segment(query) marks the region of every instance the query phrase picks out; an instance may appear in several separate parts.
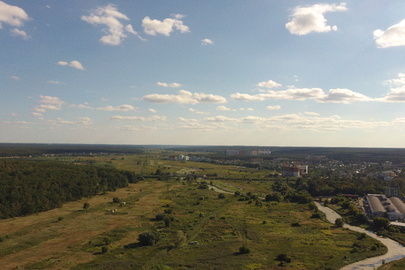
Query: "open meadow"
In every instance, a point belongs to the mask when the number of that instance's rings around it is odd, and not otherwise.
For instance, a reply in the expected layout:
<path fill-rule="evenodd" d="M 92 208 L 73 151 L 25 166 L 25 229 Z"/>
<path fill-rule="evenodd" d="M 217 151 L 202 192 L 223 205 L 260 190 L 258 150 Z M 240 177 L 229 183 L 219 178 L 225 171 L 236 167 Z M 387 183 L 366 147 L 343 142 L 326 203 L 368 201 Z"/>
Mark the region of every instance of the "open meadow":
<path fill-rule="evenodd" d="M 266 175 L 271 171 L 257 171 L 253 169 L 193 162 L 181 162 L 162 159 L 158 156 L 135 156 L 68 157 L 46 158 L 50 161 L 98 166 L 110 166 L 150 176 L 141 181 L 116 190 L 65 204 L 59 208 L 27 216 L 0 220 L 0 258 L 2 269 L 194 269 L 337 269 L 354 261 L 384 253 L 386 249 L 375 240 L 363 235 L 339 228 L 323 220 L 312 203 L 299 203 L 267 201 L 263 197 L 272 191 L 274 182 L 266 180 Z M 139 235 L 146 232 L 155 237 L 150 244 L 141 244 Z M 216 175 L 211 179 L 202 179 L 208 175 Z M 263 178 L 262 180 L 251 181 L 252 174 L 254 179 Z M 213 191 L 211 184 L 219 188 Z M 232 180 L 232 176 L 238 179 L 247 180 Z"/>

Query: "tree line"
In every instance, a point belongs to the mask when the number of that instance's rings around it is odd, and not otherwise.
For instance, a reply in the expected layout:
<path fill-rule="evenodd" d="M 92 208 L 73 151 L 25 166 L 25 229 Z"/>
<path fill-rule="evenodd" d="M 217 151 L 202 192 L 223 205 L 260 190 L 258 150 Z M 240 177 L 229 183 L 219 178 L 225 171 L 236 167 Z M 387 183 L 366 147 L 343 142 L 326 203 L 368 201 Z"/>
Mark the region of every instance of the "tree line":
<path fill-rule="evenodd" d="M 66 164 L 53 162 L 43 161 L 7 160 L 0 160 L 0 218 L 7 218 L 27 215 L 60 207 L 66 202 L 78 200 L 84 197 L 89 197 L 109 191 L 113 191 L 119 188 L 125 187 L 130 183 L 136 183 L 140 178 L 132 172 L 126 171 L 121 171 L 114 168 L 98 167 L 87 165 Z"/>

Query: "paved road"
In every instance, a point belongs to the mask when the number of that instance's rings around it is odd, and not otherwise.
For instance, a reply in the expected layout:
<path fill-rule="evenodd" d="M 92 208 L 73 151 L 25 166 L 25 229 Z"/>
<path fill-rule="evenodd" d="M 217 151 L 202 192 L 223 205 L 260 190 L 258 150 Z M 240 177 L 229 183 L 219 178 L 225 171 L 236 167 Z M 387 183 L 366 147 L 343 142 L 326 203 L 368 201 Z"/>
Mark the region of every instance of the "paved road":
<path fill-rule="evenodd" d="M 359 227 L 344 224 L 344 227 L 357 232 L 365 233 L 370 236 L 380 241 L 387 246 L 388 250 L 386 254 L 379 256 L 366 259 L 346 266 L 340 269 L 343 270 L 372 270 L 382 265 L 382 261 L 389 262 L 397 260 L 405 257 L 405 248 L 397 242 L 387 238 L 383 238 L 378 236 L 372 232 Z M 325 213 L 327 218 L 329 222 L 334 223 L 336 219 L 342 217 L 331 209 L 327 207 L 325 207 L 318 203 L 316 203 L 319 210 Z"/>

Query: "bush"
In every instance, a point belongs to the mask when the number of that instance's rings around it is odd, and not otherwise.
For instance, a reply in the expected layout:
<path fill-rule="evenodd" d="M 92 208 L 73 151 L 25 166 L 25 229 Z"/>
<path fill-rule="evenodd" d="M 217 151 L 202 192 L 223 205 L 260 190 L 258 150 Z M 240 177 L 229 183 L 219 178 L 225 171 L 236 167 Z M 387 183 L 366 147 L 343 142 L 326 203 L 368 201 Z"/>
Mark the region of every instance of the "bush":
<path fill-rule="evenodd" d="M 224 199 L 225 198 L 225 194 L 224 193 L 220 193 L 219 195 L 218 193 L 218 199 Z"/>
<path fill-rule="evenodd" d="M 114 197 L 113 199 L 113 203 L 120 203 L 121 201 L 118 197 Z"/>
<path fill-rule="evenodd" d="M 105 254 L 106 253 L 109 251 L 108 247 L 103 246 L 101 249 L 101 253 Z"/>
<path fill-rule="evenodd" d="M 344 223 L 342 219 L 343 218 L 337 218 L 335 221 L 335 225 L 338 227 L 343 227 Z"/>
<path fill-rule="evenodd" d="M 377 230 L 383 228 L 383 229 L 387 229 L 389 225 L 390 221 L 386 218 L 380 217 L 375 217 L 373 220 L 373 224 L 374 226 Z"/>
<path fill-rule="evenodd" d="M 160 233 L 157 231 L 148 231 L 150 232 L 145 232 L 141 233 L 138 237 L 139 242 L 141 246 L 151 246 L 157 243 L 160 239 Z"/>
<path fill-rule="evenodd" d="M 155 217 L 155 218 L 157 221 L 161 221 L 165 219 L 166 217 L 166 215 L 164 214 L 157 214 Z"/>
<path fill-rule="evenodd" d="M 241 246 L 239 249 L 239 254 L 246 254 L 250 253 L 250 249 L 249 248 L 245 246 Z"/>
<path fill-rule="evenodd" d="M 275 260 L 282 262 L 288 263 L 292 263 L 290 262 L 292 261 L 290 257 L 285 254 L 279 254 L 276 258 Z"/>

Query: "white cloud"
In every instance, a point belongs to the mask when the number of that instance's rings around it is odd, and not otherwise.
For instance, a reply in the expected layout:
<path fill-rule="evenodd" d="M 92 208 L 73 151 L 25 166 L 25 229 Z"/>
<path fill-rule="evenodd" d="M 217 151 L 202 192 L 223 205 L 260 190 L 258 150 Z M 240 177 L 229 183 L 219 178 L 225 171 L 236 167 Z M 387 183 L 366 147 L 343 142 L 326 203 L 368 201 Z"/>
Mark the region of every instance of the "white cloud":
<path fill-rule="evenodd" d="M 6 3 L 2 1 L 0 1 L 0 30 L 2 27 L 1 23 L 5 23 L 15 27 L 22 27 L 24 23 L 24 21 L 26 21 L 30 19 L 26 12 L 21 8 L 16 6 L 9 5 Z"/>
<path fill-rule="evenodd" d="M 143 122 L 148 121 L 165 121 L 166 119 L 166 117 L 164 116 L 153 116 L 149 117 L 131 116 L 120 116 L 119 115 L 111 117 L 111 120 L 115 120 L 122 121 L 124 120 L 139 121 Z"/>
<path fill-rule="evenodd" d="M 115 5 L 110 4 L 103 7 L 99 7 L 95 10 L 88 16 L 82 16 L 81 19 L 93 25 L 103 25 L 108 28 L 102 30 L 108 34 L 101 37 L 100 40 L 103 44 L 112 45 L 116 46 L 121 44 L 124 39 L 128 37 L 126 33 L 130 33 L 141 39 L 144 39 L 133 29 L 132 25 L 129 24 L 124 27 L 124 25 L 120 20 L 129 21 L 129 18 L 124 14 L 118 11 Z"/>
<path fill-rule="evenodd" d="M 397 88 L 392 88 L 386 96 L 378 100 L 385 102 L 405 102 L 405 86 Z"/>
<path fill-rule="evenodd" d="M 277 99 L 296 100 L 300 100 L 313 99 L 320 98 L 324 96 L 324 92 L 319 88 L 293 88 L 289 89 L 280 91 L 269 90 L 265 93 L 262 93 L 255 95 L 237 93 L 231 95 L 231 98 L 235 100 L 256 101 L 261 101 L 269 99 Z"/>
<path fill-rule="evenodd" d="M 219 105 L 216 109 L 216 110 L 221 111 L 235 111 L 235 110 L 222 105 L 220 107 Z"/>
<path fill-rule="evenodd" d="M 174 88 L 178 88 L 182 86 L 181 84 L 175 82 L 173 83 L 168 83 L 160 82 L 155 83 L 159 86 L 166 87 Z"/>
<path fill-rule="evenodd" d="M 57 85 L 62 83 L 59 81 L 51 80 L 46 82 L 49 84 L 54 84 Z"/>
<path fill-rule="evenodd" d="M 156 113 L 158 112 L 154 109 L 148 109 L 148 112 L 152 113 Z"/>
<path fill-rule="evenodd" d="M 180 14 L 175 14 L 171 16 L 174 18 L 167 18 L 161 21 L 156 19 L 152 19 L 148 16 L 143 19 L 142 21 L 142 25 L 144 29 L 144 32 L 149 35 L 155 36 L 159 34 L 163 35 L 168 36 L 175 30 L 181 31 L 179 32 L 181 33 L 185 33 L 190 32 L 189 27 L 185 25 L 184 24 L 180 19 L 184 18 L 184 16 Z"/>
<path fill-rule="evenodd" d="M 291 34 L 300 35 L 304 35 L 308 34 L 312 32 L 324 32 L 337 31 L 337 25 L 331 26 L 326 24 L 327 21 L 323 14 L 329 12 L 347 11 L 346 3 L 340 3 L 339 5 L 333 4 L 321 4 L 323 3 L 309 6 L 299 6 L 295 8 L 293 13 L 292 18 L 285 26 Z"/>
<path fill-rule="evenodd" d="M 405 20 L 403 20 L 397 24 L 391 26 L 385 31 L 378 29 L 373 32 L 373 34 L 377 47 L 382 48 L 394 47 L 399 46 L 405 46 Z"/>
<path fill-rule="evenodd" d="M 90 106 L 87 105 L 87 103 L 83 104 L 75 105 L 73 104 L 69 105 L 69 107 L 81 109 L 86 109 L 93 110 L 94 108 Z"/>
<path fill-rule="evenodd" d="M 184 90 L 180 90 L 177 95 L 161 94 L 152 94 L 144 96 L 142 99 L 146 101 L 157 103 L 174 103 L 187 104 L 210 103 L 225 103 L 226 99 L 221 96 L 211 94 L 197 93 L 192 93 L 188 91 Z"/>
<path fill-rule="evenodd" d="M 274 88 L 281 87 L 282 85 L 272 80 L 270 80 L 266 82 L 261 82 L 257 84 L 258 87 L 267 88 Z"/>
<path fill-rule="evenodd" d="M 15 80 L 19 80 L 21 79 L 17 76 L 14 75 L 10 77 L 11 79 Z"/>
<path fill-rule="evenodd" d="M 195 114 L 204 115 L 208 114 L 210 113 L 206 112 L 194 109 L 195 108 L 190 108 L 187 110 Z"/>
<path fill-rule="evenodd" d="M 30 37 L 26 32 L 17 28 L 15 28 L 11 30 L 11 35 L 14 36 L 18 36 L 23 38 L 24 39 L 29 39 Z"/>
<path fill-rule="evenodd" d="M 189 118 L 178 117 L 177 120 L 180 122 L 186 122 L 184 123 L 193 122 L 198 122 L 198 121 L 197 119 L 193 119 Z"/>
<path fill-rule="evenodd" d="M 201 45 L 205 46 L 209 45 L 213 45 L 215 43 L 210 39 L 206 38 L 201 40 Z"/>
<path fill-rule="evenodd" d="M 396 78 L 385 81 L 384 83 L 395 87 L 390 89 L 390 90 L 385 97 L 377 99 L 378 101 L 385 102 L 405 102 L 405 73 L 398 73 Z"/>
<path fill-rule="evenodd" d="M 273 99 L 277 100 L 281 99 L 288 100 L 297 100 L 302 101 L 312 99 L 318 102 L 323 103 L 329 102 L 336 103 L 349 103 L 363 101 L 371 101 L 372 99 L 366 96 L 348 89 L 330 89 L 327 95 L 323 90 L 319 88 L 290 88 L 292 89 L 283 90 L 279 91 L 269 90 L 265 93 L 256 94 L 256 95 L 236 93 L 231 95 L 231 98 L 235 100 L 254 101 L 263 101 L 269 99 Z"/>
<path fill-rule="evenodd" d="M 371 101 L 372 99 L 362 94 L 352 91 L 348 89 L 330 89 L 328 93 L 325 97 L 321 98 L 318 98 L 317 101 L 322 103 L 326 102 L 339 103 L 345 103 L 347 104 L 355 102 L 367 101 Z"/>
<path fill-rule="evenodd" d="M 57 61 L 59 62 L 55 63 L 61 66 L 67 66 L 81 70 L 85 70 L 85 69 L 82 64 L 78 61 L 76 60 L 74 60 L 70 62 L 62 61 Z"/>
<path fill-rule="evenodd" d="M 397 86 L 405 86 L 405 73 L 398 73 L 397 78 L 391 79 L 384 82 L 387 84 Z"/>
<path fill-rule="evenodd" d="M 267 106 L 266 109 L 269 110 L 280 110 L 281 108 L 281 106 L 277 105 L 275 106 Z"/>
<path fill-rule="evenodd" d="M 108 105 L 110 106 L 100 107 L 95 109 L 97 110 L 104 111 L 133 111 L 137 109 L 137 108 L 131 105 L 126 105 L 114 106 L 116 107 L 112 106 Z"/>
<path fill-rule="evenodd" d="M 79 117 L 78 121 L 76 122 L 77 124 L 86 125 L 91 125 L 92 123 L 92 119 L 88 117 Z"/>
<path fill-rule="evenodd" d="M 57 97 L 47 96 L 42 96 L 41 94 L 40 98 L 40 102 L 41 104 L 37 106 L 33 109 L 34 113 L 36 113 L 36 116 L 42 116 L 42 113 L 44 113 L 50 110 L 61 110 L 62 106 L 65 102 L 61 100 Z"/>

